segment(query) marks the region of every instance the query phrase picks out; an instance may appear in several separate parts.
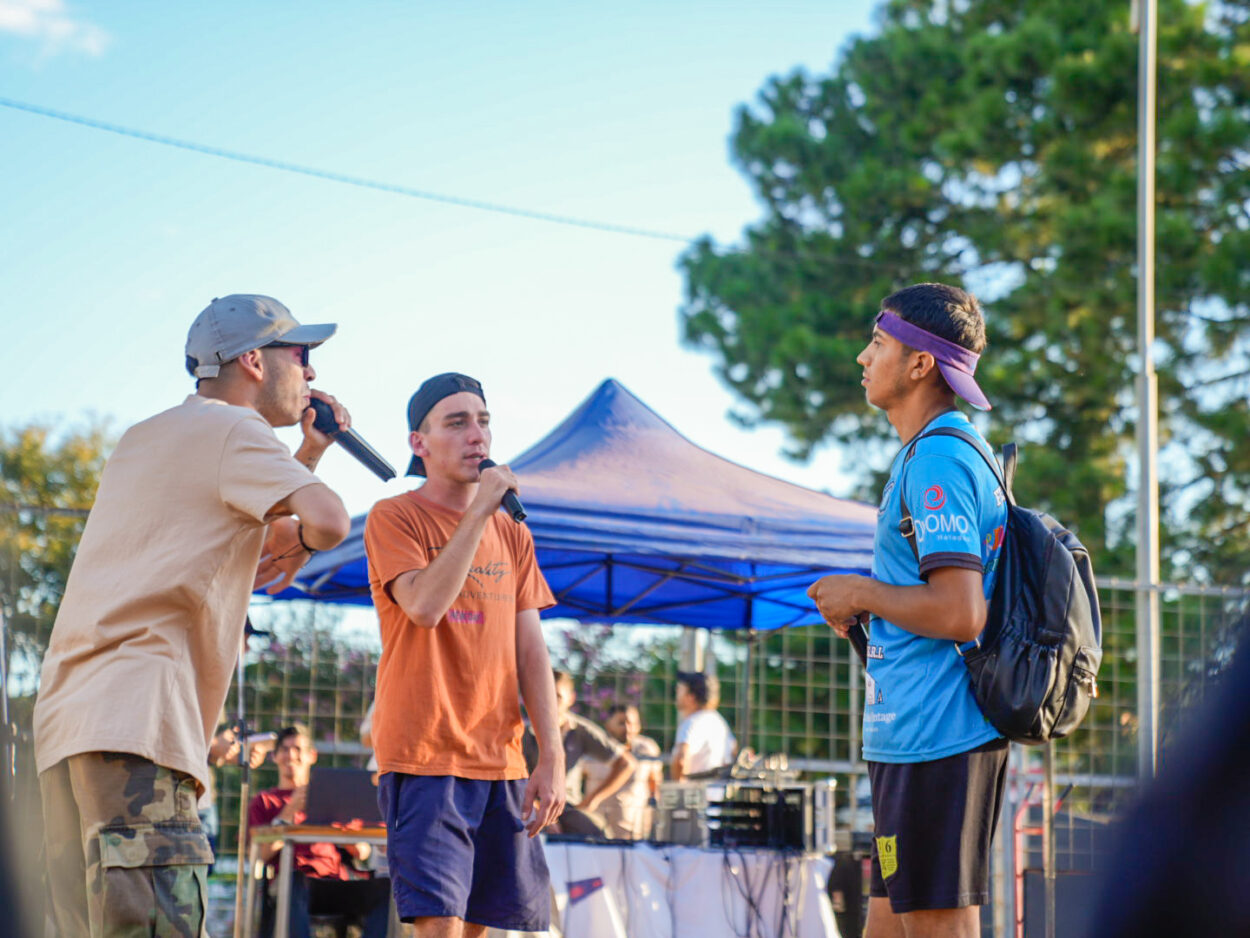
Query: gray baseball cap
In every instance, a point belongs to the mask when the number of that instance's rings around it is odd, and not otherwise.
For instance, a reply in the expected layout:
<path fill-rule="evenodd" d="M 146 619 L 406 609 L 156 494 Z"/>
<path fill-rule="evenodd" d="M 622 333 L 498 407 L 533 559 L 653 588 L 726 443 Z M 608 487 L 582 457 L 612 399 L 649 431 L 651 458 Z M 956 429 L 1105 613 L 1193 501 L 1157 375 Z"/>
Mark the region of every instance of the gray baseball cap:
<path fill-rule="evenodd" d="M 189 330 L 185 349 L 187 370 L 196 378 L 213 378 L 218 376 L 220 366 L 251 350 L 277 342 L 294 345 L 318 346 L 333 335 L 337 328 L 336 324 L 301 325 L 283 304 L 267 295 L 235 294 L 214 299 L 196 318 Z"/>

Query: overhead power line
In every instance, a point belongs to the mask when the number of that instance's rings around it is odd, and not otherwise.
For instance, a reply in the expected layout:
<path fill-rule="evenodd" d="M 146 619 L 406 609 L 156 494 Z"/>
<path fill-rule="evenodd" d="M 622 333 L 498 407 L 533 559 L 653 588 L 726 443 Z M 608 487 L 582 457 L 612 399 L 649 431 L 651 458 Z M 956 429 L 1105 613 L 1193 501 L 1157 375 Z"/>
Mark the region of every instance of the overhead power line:
<path fill-rule="evenodd" d="M 419 199 L 551 223 L 613 233 L 689 244 L 698 239 L 691 236 L 513 207 L 484 201 L 443 194 L 239 152 L 140 130 L 7 98 L 0 97 L 1 106 L 149 142 L 240 162 Z"/>
<path fill-rule="evenodd" d="M 0 106 L 93 129 L 206 155 L 238 162 L 393 194 L 532 220 L 617 234 L 692 245 L 704 237 L 686 235 L 519 208 L 479 200 L 447 195 L 270 158 L 257 156 L 123 126 L 0 96 Z M 883 261 L 849 252 L 845 254 L 815 253 L 798 248 L 790 249 L 735 248 L 717 244 L 710 237 L 706 239 L 715 253 L 723 257 L 738 255 L 763 257 L 841 269 L 852 268 L 863 270 L 896 270 L 898 265 L 893 261 Z"/>

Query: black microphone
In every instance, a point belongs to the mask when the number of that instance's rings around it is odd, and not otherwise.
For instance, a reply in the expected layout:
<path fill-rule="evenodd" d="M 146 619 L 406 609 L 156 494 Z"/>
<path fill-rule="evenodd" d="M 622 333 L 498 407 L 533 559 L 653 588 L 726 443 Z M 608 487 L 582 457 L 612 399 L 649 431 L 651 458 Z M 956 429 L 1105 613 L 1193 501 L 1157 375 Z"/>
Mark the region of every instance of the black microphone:
<path fill-rule="evenodd" d="M 857 621 L 848 631 L 847 637 L 853 649 L 861 661 L 862 665 L 867 669 L 868 663 L 868 635 L 862 623 Z"/>
<path fill-rule="evenodd" d="M 314 428 L 330 437 L 336 443 L 344 448 L 358 461 L 385 482 L 396 477 L 396 470 L 352 429 L 340 429 L 331 406 L 321 399 L 312 398 L 310 404 L 315 414 Z"/>
<path fill-rule="evenodd" d="M 527 517 L 526 513 L 516 493 L 510 489 L 505 491 L 501 503 L 511 516 L 515 522 L 520 523 Z M 492 460 L 488 458 L 479 462 L 479 469 L 487 469 L 498 465 Z"/>

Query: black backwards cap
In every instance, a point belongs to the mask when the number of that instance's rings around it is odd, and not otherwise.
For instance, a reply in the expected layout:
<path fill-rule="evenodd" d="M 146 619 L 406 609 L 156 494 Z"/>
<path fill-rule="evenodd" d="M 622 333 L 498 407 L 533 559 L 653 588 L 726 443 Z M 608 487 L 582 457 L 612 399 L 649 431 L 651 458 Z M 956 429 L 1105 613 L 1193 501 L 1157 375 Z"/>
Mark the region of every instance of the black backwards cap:
<path fill-rule="evenodd" d="M 438 402 L 447 397 L 463 391 L 473 393 L 486 402 L 481 383 L 475 379 L 460 373 L 449 372 L 437 375 L 426 380 L 411 397 L 408 406 L 408 423 L 410 432 L 417 431 L 427 415 Z M 406 472 L 408 476 L 426 476 L 423 459 L 414 454 Z"/>

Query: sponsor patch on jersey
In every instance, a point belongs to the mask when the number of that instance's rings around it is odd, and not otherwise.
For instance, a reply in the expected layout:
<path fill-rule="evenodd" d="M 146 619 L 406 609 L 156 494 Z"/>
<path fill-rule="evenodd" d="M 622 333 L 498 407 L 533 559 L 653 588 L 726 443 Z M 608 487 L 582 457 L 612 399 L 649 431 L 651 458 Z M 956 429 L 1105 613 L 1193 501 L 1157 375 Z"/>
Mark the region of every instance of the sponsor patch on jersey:
<path fill-rule="evenodd" d="M 988 550 L 995 550 L 1001 547 L 1004 541 L 1004 535 L 1005 531 L 1004 526 L 999 526 L 985 536 L 985 545 Z"/>
<path fill-rule="evenodd" d="M 936 511 L 941 509 L 946 503 L 946 495 L 943 489 L 940 485 L 935 484 L 927 489 L 924 494 L 923 503 L 924 508 L 931 511 Z"/>
<path fill-rule="evenodd" d="M 888 879 L 898 871 L 899 863 L 897 845 L 897 835 L 886 837 L 876 837 L 877 852 L 883 879 Z"/>
<path fill-rule="evenodd" d="M 917 544 L 923 543 L 931 537 L 937 540 L 963 541 L 969 533 L 971 526 L 968 518 L 961 515 L 932 514 L 913 519 L 913 527 Z"/>

